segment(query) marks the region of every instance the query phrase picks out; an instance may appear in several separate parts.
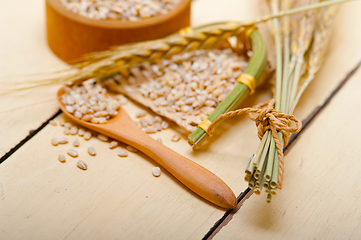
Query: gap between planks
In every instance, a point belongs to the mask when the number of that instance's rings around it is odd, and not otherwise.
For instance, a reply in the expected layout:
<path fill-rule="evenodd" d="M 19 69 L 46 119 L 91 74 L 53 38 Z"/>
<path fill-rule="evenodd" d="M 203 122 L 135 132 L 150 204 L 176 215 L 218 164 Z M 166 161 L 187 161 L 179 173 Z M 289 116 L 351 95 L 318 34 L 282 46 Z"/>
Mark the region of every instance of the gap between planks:
<path fill-rule="evenodd" d="M 348 81 L 357 71 L 361 65 L 361 60 L 349 73 L 348 73 L 344 79 L 340 81 L 336 87 L 325 100 L 322 105 L 316 107 L 302 122 L 302 127 L 301 131 L 296 134 L 293 134 L 290 138 L 288 145 L 283 148 L 285 156 L 291 149 L 298 137 L 300 135 L 304 132 L 307 127 L 331 101 L 336 95 L 344 86 Z M 236 209 L 232 210 L 227 210 L 223 217 L 216 222 L 213 226 L 205 235 L 201 240 L 210 240 L 225 226 L 232 220 L 234 214 L 236 214 L 246 200 L 253 194 L 253 189 L 248 188 L 243 192 L 241 192 L 237 198 L 237 205 Z"/>
<path fill-rule="evenodd" d="M 21 147 L 34 136 L 39 132 L 46 126 L 48 125 L 50 121 L 54 119 L 63 112 L 59 109 L 57 113 L 56 113 L 47 120 L 40 126 L 36 129 L 34 130 L 30 130 L 28 135 L 22 140 L 14 147 L 12 148 L 5 154 L 0 158 L 0 164 L 6 160 L 7 159 Z"/>

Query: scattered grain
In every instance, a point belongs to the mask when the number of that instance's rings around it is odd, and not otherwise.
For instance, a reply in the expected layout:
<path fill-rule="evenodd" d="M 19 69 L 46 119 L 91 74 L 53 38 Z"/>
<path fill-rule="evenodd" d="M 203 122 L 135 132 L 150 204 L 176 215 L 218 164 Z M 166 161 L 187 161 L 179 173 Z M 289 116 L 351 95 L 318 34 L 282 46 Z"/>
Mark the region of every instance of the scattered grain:
<path fill-rule="evenodd" d="M 70 128 L 70 134 L 75 135 L 78 133 L 78 128 L 74 126 Z"/>
<path fill-rule="evenodd" d="M 138 152 L 138 150 L 134 148 L 133 147 L 128 145 L 127 147 L 126 145 L 126 149 L 131 152 L 135 152 L 133 153 Z"/>
<path fill-rule="evenodd" d="M 178 142 L 180 140 L 180 136 L 177 134 L 176 134 L 172 137 L 171 141 L 176 142 Z"/>
<path fill-rule="evenodd" d="M 84 128 L 79 128 L 78 133 L 79 136 L 84 136 L 85 130 Z"/>
<path fill-rule="evenodd" d="M 74 149 L 69 149 L 67 152 L 68 155 L 75 158 L 76 157 L 78 157 L 78 155 L 77 151 L 73 150 Z"/>
<path fill-rule="evenodd" d="M 55 120 L 51 120 L 50 119 L 49 124 L 53 126 L 57 126 L 57 122 Z"/>
<path fill-rule="evenodd" d="M 148 123 L 147 119 L 143 118 L 140 120 L 140 123 L 143 128 L 148 126 L 149 123 Z"/>
<path fill-rule="evenodd" d="M 109 138 L 106 136 L 102 134 L 98 134 L 97 137 L 98 139 L 104 142 L 107 142 Z"/>
<path fill-rule="evenodd" d="M 82 170 L 87 170 L 87 168 L 88 168 L 86 163 L 80 160 L 77 162 L 77 167 L 81 169 Z"/>
<path fill-rule="evenodd" d="M 128 155 L 129 154 L 125 151 L 120 151 L 122 152 L 118 152 L 118 156 L 121 157 L 127 157 Z"/>
<path fill-rule="evenodd" d="M 58 160 L 63 163 L 66 162 L 66 157 L 64 155 L 60 154 L 59 156 L 58 154 Z"/>
<path fill-rule="evenodd" d="M 161 123 L 162 130 L 163 129 L 167 129 L 169 126 L 168 122 L 164 121 Z"/>
<path fill-rule="evenodd" d="M 92 133 L 90 131 L 86 131 L 84 134 L 84 139 L 88 141 L 89 140 L 92 138 Z"/>
<path fill-rule="evenodd" d="M 153 125 L 153 126 L 157 131 L 161 131 L 162 129 L 161 123 L 158 122 Z"/>
<path fill-rule="evenodd" d="M 162 139 L 160 138 L 155 139 L 160 143 L 162 143 Z"/>
<path fill-rule="evenodd" d="M 64 127 L 63 132 L 65 135 L 69 135 L 70 133 L 70 129 L 69 128 L 65 128 Z"/>
<path fill-rule="evenodd" d="M 117 141 L 111 141 L 109 145 L 109 148 L 112 149 L 116 148 L 119 144 Z"/>
<path fill-rule="evenodd" d="M 62 117 L 59 121 L 60 126 L 64 126 L 65 122 L 65 121 Z"/>
<path fill-rule="evenodd" d="M 78 139 L 76 139 L 78 138 L 74 139 L 73 144 L 74 147 L 79 147 L 80 144 Z"/>
<path fill-rule="evenodd" d="M 51 139 L 51 143 L 53 146 L 57 146 L 59 144 L 58 139 L 54 138 Z"/>
<path fill-rule="evenodd" d="M 93 147 L 89 147 L 88 150 L 89 155 L 94 156 L 96 155 L 96 151 Z"/>
<path fill-rule="evenodd" d="M 154 126 L 148 126 L 147 129 L 146 127 L 144 131 L 147 133 L 155 133 L 157 131 Z"/>
<path fill-rule="evenodd" d="M 141 110 L 138 111 L 135 116 L 137 117 L 135 118 L 140 118 L 145 116 L 146 115 L 146 111 L 141 109 Z"/>
<path fill-rule="evenodd" d="M 62 144 L 66 144 L 70 141 L 66 138 L 60 138 L 56 140 L 59 142 L 57 143 Z"/>
<path fill-rule="evenodd" d="M 160 123 L 162 122 L 162 118 L 158 116 L 154 117 L 154 118 L 153 122 L 155 123 L 159 122 L 157 123 Z"/>
<path fill-rule="evenodd" d="M 153 176 L 158 177 L 161 175 L 161 169 L 158 167 L 153 167 L 152 172 Z"/>

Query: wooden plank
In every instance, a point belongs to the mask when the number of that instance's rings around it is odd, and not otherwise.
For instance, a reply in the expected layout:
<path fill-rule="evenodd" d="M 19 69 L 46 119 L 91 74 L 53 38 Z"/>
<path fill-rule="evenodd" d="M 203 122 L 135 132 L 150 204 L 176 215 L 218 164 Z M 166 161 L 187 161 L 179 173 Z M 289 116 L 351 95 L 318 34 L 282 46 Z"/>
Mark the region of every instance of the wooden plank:
<path fill-rule="evenodd" d="M 0 43 L 3 47 L 0 50 L 0 82 L 11 82 L 17 80 L 22 80 L 26 81 L 25 74 L 43 73 L 62 68 L 67 65 L 59 60 L 49 49 L 46 42 L 45 23 L 45 3 L 41 0 L 36 1 L 5 1 L 0 11 L 0 20 L 5 24 L 0 24 L 0 32 L 2 32 Z M 0 96 L 0 136 L 1 140 L 0 149 L 0 156 L 2 156 L 29 134 L 29 131 L 37 128 L 50 117 L 58 111 L 55 100 L 55 94 L 56 88 L 51 87 L 31 91 L 27 91 Z"/>

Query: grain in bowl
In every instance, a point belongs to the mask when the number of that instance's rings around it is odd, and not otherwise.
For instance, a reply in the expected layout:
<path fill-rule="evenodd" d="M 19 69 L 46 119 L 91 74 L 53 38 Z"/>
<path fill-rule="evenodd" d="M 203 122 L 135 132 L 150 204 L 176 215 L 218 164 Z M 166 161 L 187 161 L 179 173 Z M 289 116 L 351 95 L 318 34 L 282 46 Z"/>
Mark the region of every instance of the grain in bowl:
<path fill-rule="evenodd" d="M 167 13 L 179 3 L 179 0 L 59 0 L 68 10 L 81 15 L 85 17 L 102 20 L 111 20 L 134 21 L 138 21 L 144 19 L 150 18 L 158 15 Z"/>

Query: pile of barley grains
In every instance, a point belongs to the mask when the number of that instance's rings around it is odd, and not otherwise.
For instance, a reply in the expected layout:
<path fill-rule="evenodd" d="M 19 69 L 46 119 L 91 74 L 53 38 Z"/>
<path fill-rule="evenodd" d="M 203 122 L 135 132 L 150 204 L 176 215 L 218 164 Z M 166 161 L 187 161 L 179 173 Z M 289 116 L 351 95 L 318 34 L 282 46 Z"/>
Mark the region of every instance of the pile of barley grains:
<path fill-rule="evenodd" d="M 189 131 L 194 131 L 199 123 L 210 115 L 232 90 L 237 83 L 236 79 L 244 72 L 247 67 L 248 63 L 245 57 L 234 52 L 229 48 L 224 49 L 220 49 L 198 50 L 175 55 L 170 59 L 164 59 L 160 60 L 155 64 L 143 63 L 133 67 L 128 71 L 132 74 L 129 78 L 125 78 L 119 74 L 112 79 L 119 83 L 119 91 L 146 106 L 151 108 L 156 113 L 174 121 L 180 126 Z"/>
<path fill-rule="evenodd" d="M 96 123 L 106 123 L 111 117 L 115 117 L 118 113 L 117 111 L 120 107 L 120 102 L 107 96 L 106 95 L 106 89 L 97 84 L 85 84 L 87 85 L 75 86 L 71 87 L 73 88 L 65 87 L 64 88 L 65 93 L 61 97 L 61 102 L 64 104 L 67 111 L 75 116 L 75 117 L 87 122 Z M 76 134 L 74 127 L 73 129 L 65 130 L 65 134 Z"/>
<path fill-rule="evenodd" d="M 61 3 L 69 10 L 73 12 L 86 17 L 95 19 L 108 20 L 137 21 L 153 17 L 162 14 L 166 14 L 178 4 L 180 0 L 60 0 Z"/>
<path fill-rule="evenodd" d="M 136 112 L 135 116 L 141 120 L 138 122 L 138 126 L 143 129 L 146 133 L 150 134 L 155 133 L 159 131 L 167 129 L 169 127 L 169 123 L 168 122 L 163 120 L 161 117 L 157 116 L 154 117 L 154 118 L 151 116 L 147 116 L 146 112 L 143 110 L 138 110 L 140 111 Z"/>

